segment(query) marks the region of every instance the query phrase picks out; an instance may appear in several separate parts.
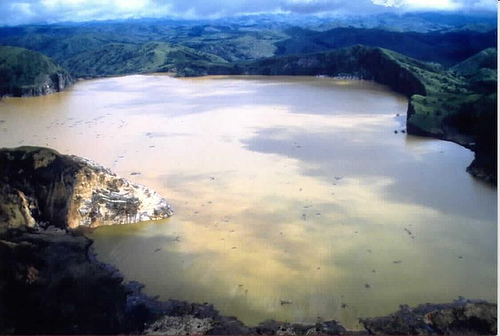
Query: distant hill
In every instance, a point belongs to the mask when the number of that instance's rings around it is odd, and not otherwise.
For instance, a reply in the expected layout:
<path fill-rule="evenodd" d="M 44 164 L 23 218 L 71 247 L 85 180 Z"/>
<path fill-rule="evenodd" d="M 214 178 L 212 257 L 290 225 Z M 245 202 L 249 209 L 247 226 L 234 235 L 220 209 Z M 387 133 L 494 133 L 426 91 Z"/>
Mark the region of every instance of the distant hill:
<path fill-rule="evenodd" d="M 480 52 L 466 60 L 458 64 L 451 69 L 461 75 L 474 75 L 478 71 L 483 68 L 497 70 L 497 52 L 496 48 L 489 48 Z"/>
<path fill-rule="evenodd" d="M 496 29 L 488 32 L 466 31 L 457 31 L 444 33 L 438 32 L 421 33 L 413 32 L 400 32 L 378 29 L 339 28 L 320 32 L 295 27 L 285 31 L 291 38 L 276 43 L 277 48 L 276 55 L 284 55 L 317 52 L 340 48 L 360 44 L 368 46 L 385 48 L 427 62 L 436 62 L 448 67 L 466 59 L 486 48 L 496 47 L 497 39 Z"/>
<path fill-rule="evenodd" d="M 465 77 L 469 83 L 476 91 L 487 92 L 491 93 L 496 91 L 497 83 L 497 50 L 494 48 L 490 48 L 482 51 L 470 58 L 454 66 L 451 70 L 460 75 Z"/>
<path fill-rule="evenodd" d="M 317 52 L 361 44 L 389 49 L 423 61 L 437 62 L 448 67 L 456 64 L 486 48 L 496 46 L 496 15 L 481 15 L 470 13 L 449 14 L 443 13 L 407 13 L 402 15 L 386 14 L 368 16 L 327 16 L 267 14 L 203 20 L 153 19 L 76 23 L 65 23 L 49 25 L 30 25 L 14 27 L 0 27 L 0 45 L 18 46 L 43 53 L 60 64 L 79 54 L 96 51 L 110 44 L 142 45 L 149 42 L 165 42 L 190 48 L 217 56 L 229 62 L 251 61 L 276 56 Z"/>
<path fill-rule="evenodd" d="M 10 95 L 11 96 L 36 96 L 61 91 L 73 83 L 74 81 L 67 71 L 57 65 L 50 59 L 40 53 L 21 48 L 5 46 L 0 46 L 0 96 Z"/>
<path fill-rule="evenodd" d="M 79 77 L 93 77 L 119 75 L 139 73 L 166 72 L 171 72 L 181 76 L 205 75 L 208 67 L 213 67 L 218 66 L 223 67 L 228 66 L 228 63 L 220 57 L 185 47 L 162 42 L 149 42 L 144 44 L 135 44 L 113 43 L 107 44 L 97 49 L 82 52 L 62 61 L 61 64 L 71 71 L 72 74 Z"/>

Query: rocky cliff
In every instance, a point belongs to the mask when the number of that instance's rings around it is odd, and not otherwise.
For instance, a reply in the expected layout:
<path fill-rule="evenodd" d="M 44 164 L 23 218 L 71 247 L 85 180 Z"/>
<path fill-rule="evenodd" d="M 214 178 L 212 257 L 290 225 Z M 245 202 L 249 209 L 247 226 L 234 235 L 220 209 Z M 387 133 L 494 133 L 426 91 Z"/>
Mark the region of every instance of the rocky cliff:
<path fill-rule="evenodd" d="M 105 225 L 134 223 L 142 221 L 162 219 L 171 216 L 173 212 L 168 203 L 154 191 L 143 186 L 134 184 L 118 176 L 106 168 L 90 160 L 76 156 L 62 155 L 51 149 L 35 147 L 21 147 L 14 149 L 0 149 L 0 218 L 11 226 L 33 226 L 36 222 L 43 226 L 44 222 L 60 228 L 95 227 Z"/>
<path fill-rule="evenodd" d="M 23 227 L 7 230 L 0 220 L 0 298 L 0 334 L 115 334 L 133 331 L 133 318 L 125 314 L 127 291 L 121 283 L 122 279 L 101 265 L 90 263 L 87 254 L 91 241 L 82 236 L 74 235 L 63 230 L 51 227 L 46 230 Z"/>
<path fill-rule="evenodd" d="M 346 76 L 375 81 L 388 86 L 395 91 L 410 96 L 416 93 L 426 95 L 425 85 L 412 72 L 393 57 L 393 53 L 383 49 L 359 45 L 351 47 L 338 49 L 330 51 L 308 54 L 287 56 L 270 58 L 250 63 L 240 63 L 233 70 L 235 74 L 258 75 L 267 75 L 314 76 L 321 75 L 334 77 L 339 76 Z"/>
<path fill-rule="evenodd" d="M 44 55 L 27 49 L 5 46 L 0 46 L 0 96 L 14 96 L 19 97 L 36 96 L 59 92 L 64 90 L 75 82 L 73 78 L 66 71 Z"/>
<path fill-rule="evenodd" d="M 431 334 L 460 335 L 470 335 L 474 334 L 489 335 L 497 334 L 497 305 L 478 300 L 468 300 L 461 297 L 453 303 L 441 304 L 432 304 L 428 303 L 413 307 L 402 305 L 398 311 L 387 316 L 381 317 L 361 319 L 361 321 L 370 334 L 401 335 L 427 335 Z"/>

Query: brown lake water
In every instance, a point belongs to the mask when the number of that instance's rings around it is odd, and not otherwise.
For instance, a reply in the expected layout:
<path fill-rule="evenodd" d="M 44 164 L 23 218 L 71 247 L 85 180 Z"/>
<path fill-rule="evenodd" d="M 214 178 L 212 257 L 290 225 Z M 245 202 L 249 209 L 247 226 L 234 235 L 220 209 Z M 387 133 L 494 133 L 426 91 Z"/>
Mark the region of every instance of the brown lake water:
<path fill-rule="evenodd" d="M 427 302 L 448 302 L 461 296 L 497 302 L 497 191 L 473 178 L 464 171 L 473 158 L 473 153 L 453 143 L 393 133 L 404 129 L 407 99 L 371 82 L 295 77 L 248 77 L 179 79 L 158 75 L 140 75 L 80 82 L 67 92 L 29 99 L 8 98 L 0 102 L 0 146 L 39 145 L 94 159 L 124 177 L 159 191 L 172 205 L 176 214 L 168 220 L 130 225 L 99 228 L 91 235 L 99 260 L 116 265 L 128 280 L 144 282 L 146 293 L 166 298 L 212 303 L 224 314 L 234 315 L 249 325 L 271 318 L 296 322 L 315 322 L 318 318 L 339 320 L 349 328 L 358 328 L 357 319 L 391 313 L 401 304 L 414 305 Z"/>

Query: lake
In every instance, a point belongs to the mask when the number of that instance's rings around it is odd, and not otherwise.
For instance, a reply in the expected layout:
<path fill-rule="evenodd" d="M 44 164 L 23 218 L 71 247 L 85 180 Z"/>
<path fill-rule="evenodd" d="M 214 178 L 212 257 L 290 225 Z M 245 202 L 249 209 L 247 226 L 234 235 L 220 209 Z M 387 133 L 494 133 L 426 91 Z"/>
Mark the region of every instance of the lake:
<path fill-rule="evenodd" d="M 303 77 L 213 77 L 194 79 L 177 79 L 162 75 L 137 75 L 80 82 L 66 92 L 35 98 L 9 98 L 0 102 L 0 146 L 40 145 L 92 159 L 114 170 L 117 174 L 158 191 L 170 202 L 176 214 L 168 220 L 130 225 L 98 228 L 91 236 L 99 260 L 116 265 L 127 279 L 145 283 L 145 292 L 161 298 L 213 303 L 222 314 L 234 315 L 251 326 L 267 319 L 314 323 L 318 318 L 338 320 L 352 330 L 360 327 L 356 319 L 392 313 L 402 304 L 414 305 L 427 302 L 449 302 L 461 296 L 497 302 L 497 190 L 471 177 L 465 170 L 473 158 L 473 152 L 448 142 L 405 135 L 407 99 L 373 82 Z"/>

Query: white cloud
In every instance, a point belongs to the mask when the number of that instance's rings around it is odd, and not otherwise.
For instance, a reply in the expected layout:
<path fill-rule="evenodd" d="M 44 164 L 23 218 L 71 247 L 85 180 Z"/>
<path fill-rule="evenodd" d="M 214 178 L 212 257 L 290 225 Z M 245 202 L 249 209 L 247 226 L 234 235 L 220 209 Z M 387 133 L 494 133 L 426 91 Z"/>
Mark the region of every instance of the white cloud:
<path fill-rule="evenodd" d="M 462 1 L 458 1 L 456 2 L 462 3 L 463 7 L 468 8 L 474 10 L 480 10 L 497 11 L 498 7 L 498 5 L 497 1 L 491 0 L 464 0 Z"/>
<path fill-rule="evenodd" d="M 379 13 L 384 11 L 441 10 L 487 10 L 496 11 L 496 2 L 492 0 L 0 0 L 0 24 L 18 24 L 38 22 L 80 21 L 148 17 L 162 17 L 170 15 L 193 18 L 206 18 L 241 14 L 262 13 L 275 13 L 280 12 L 306 14 L 333 13 L 350 14 L 362 14 Z"/>
<path fill-rule="evenodd" d="M 115 0 L 114 2 L 117 7 L 121 10 L 128 11 L 133 11 L 140 10 L 145 8 L 149 5 L 149 1 L 147 0 Z"/>
<path fill-rule="evenodd" d="M 406 0 L 405 3 L 408 7 L 416 9 L 429 9 L 450 10 L 454 10 L 459 9 L 460 5 L 459 3 L 452 0 Z"/>
<path fill-rule="evenodd" d="M 372 0 L 373 4 L 374 4 L 386 7 L 399 7 L 405 3 L 405 0 Z"/>
<path fill-rule="evenodd" d="M 371 0 L 373 4 L 386 7 L 400 8 L 408 10 L 480 10 L 496 10 L 498 4 L 493 0 Z"/>

